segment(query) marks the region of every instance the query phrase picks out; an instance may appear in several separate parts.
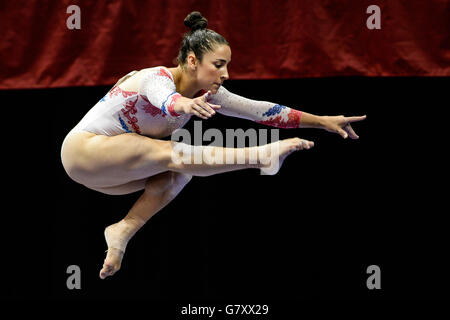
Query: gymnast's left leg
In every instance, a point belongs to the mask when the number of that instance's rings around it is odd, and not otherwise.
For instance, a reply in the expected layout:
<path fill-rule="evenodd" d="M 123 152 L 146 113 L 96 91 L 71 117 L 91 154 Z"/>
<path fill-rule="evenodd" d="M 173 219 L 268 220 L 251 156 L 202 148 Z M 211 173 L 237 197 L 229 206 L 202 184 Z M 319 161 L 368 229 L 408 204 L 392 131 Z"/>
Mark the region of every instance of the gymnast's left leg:
<path fill-rule="evenodd" d="M 105 236 L 108 248 L 107 256 L 100 272 L 100 278 L 103 279 L 112 275 L 120 269 L 123 256 L 128 242 L 141 227 L 154 215 L 178 195 L 178 194 L 190 180 L 192 176 L 187 174 L 171 171 L 167 171 L 151 177 L 146 180 L 144 192 L 129 211 L 125 218 L 118 222 L 109 226 L 105 230 Z"/>

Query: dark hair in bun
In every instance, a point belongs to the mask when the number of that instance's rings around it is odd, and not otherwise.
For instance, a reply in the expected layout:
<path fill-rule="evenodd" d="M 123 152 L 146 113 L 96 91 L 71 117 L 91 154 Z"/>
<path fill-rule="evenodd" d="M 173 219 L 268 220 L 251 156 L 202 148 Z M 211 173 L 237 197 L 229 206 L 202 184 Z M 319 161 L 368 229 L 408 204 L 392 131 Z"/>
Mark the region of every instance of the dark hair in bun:
<path fill-rule="evenodd" d="M 184 65 L 188 56 L 189 52 L 193 52 L 197 58 L 201 61 L 204 54 L 208 51 L 212 51 L 216 45 L 224 44 L 229 46 L 229 44 L 224 37 L 214 31 L 207 28 L 208 20 L 197 11 L 190 12 L 184 20 L 184 25 L 192 30 L 184 34 L 177 59 L 179 64 Z"/>
<path fill-rule="evenodd" d="M 196 11 L 192 11 L 184 20 L 184 25 L 192 30 L 190 31 L 193 32 L 199 29 L 206 29 L 207 25 L 207 19 L 202 16 L 200 12 Z"/>

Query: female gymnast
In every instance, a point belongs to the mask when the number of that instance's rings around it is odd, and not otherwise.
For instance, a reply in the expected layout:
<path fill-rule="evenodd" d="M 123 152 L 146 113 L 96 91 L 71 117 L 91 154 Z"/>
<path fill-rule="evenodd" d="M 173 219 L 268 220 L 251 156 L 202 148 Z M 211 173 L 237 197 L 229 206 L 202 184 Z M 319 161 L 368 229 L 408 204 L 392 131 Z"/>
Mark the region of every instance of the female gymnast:
<path fill-rule="evenodd" d="M 193 114 L 202 119 L 209 119 L 217 112 L 234 117 L 243 118 L 278 128 L 297 128 L 301 127 L 320 128 L 340 134 L 344 138 L 358 139 L 350 124 L 366 117 L 318 116 L 273 103 L 248 99 L 229 92 L 221 85 L 229 78 L 227 68 L 231 60 L 231 52 L 229 44 L 221 35 L 207 28 L 207 20 L 198 12 L 194 11 L 185 18 L 184 23 L 191 30 L 184 35 L 178 57 L 178 66 L 174 68 L 159 66 L 131 72 L 119 80 L 113 87 L 83 118 L 65 137 L 61 150 L 62 164 L 69 177 L 75 181 L 91 189 L 110 195 L 121 195 L 145 190 L 124 218 L 120 221 L 107 227 L 104 233 L 108 249 L 100 275 L 101 280 L 112 275 L 119 270 L 128 241 L 153 215 L 175 198 L 193 176 L 207 176 L 230 171 L 248 168 L 267 168 L 276 158 L 278 167 L 272 174 L 276 173 L 286 157 L 294 151 L 313 147 L 313 142 L 297 138 L 285 139 L 261 146 L 242 148 L 210 147 L 214 154 L 232 154 L 236 160 L 243 148 L 243 162 L 202 163 L 173 161 L 172 153 L 179 142 L 160 139 L 169 136 L 174 130 L 183 127 Z M 256 163 L 250 160 L 250 152 L 262 151 Z M 277 148 L 268 148 L 275 143 Z"/>

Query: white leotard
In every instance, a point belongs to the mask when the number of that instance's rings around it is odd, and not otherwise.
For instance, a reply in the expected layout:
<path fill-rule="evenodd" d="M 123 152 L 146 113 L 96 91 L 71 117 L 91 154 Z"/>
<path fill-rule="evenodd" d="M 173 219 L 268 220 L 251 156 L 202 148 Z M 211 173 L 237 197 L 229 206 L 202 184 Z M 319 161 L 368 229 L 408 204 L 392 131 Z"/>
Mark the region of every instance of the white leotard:
<path fill-rule="evenodd" d="M 86 131 L 103 135 L 112 136 L 128 132 L 132 132 L 156 138 L 167 137 L 175 130 L 184 126 L 191 116 L 190 114 L 177 115 L 173 109 L 175 102 L 181 95 L 177 93 L 173 77 L 170 71 L 164 67 L 155 67 L 147 70 L 140 83 L 138 92 L 122 90 L 119 86 L 114 86 L 82 119 L 70 132 Z M 251 100 L 232 93 L 221 86 L 216 93 L 209 96 L 207 101 L 222 106 L 216 111 L 225 115 L 247 119 L 271 126 L 282 128 L 299 128 L 301 112 L 291 108 L 270 102 Z M 206 93 L 202 89 L 196 96 Z"/>

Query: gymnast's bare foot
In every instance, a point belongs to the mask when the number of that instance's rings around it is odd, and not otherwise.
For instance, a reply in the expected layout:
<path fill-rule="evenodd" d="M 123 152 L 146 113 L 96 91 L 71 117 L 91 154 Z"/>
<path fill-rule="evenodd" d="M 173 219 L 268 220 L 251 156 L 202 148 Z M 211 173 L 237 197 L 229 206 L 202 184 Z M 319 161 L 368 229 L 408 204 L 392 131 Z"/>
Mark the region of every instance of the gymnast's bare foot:
<path fill-rule="evenodd" d="M 100 278 L 103 279 L 116 273 L 120 269 L 122 260 L 124 255 L 127 243 L 136 232 L 143 224 L 143 223 L 135 221 L 131 219 L 124 220 L 109 226 L 106 228 L 104 233 L 108 248 L 107 253 L 106 259 L 104 261 L 103 267 L 100 272 Z"/>
<path fill-rule="evenodd" d="M 266 175 L 274 175 L 278 172 L 282 165 L 286 157 L 295 151 L 305 149 L 309 149 L 314 146 L 314 142 L 298 138 L 291 138 L 278 141 L 259 147 L 263 149 L 261 149 L 263 167 L 261 169 L 262 173 Z"/>

